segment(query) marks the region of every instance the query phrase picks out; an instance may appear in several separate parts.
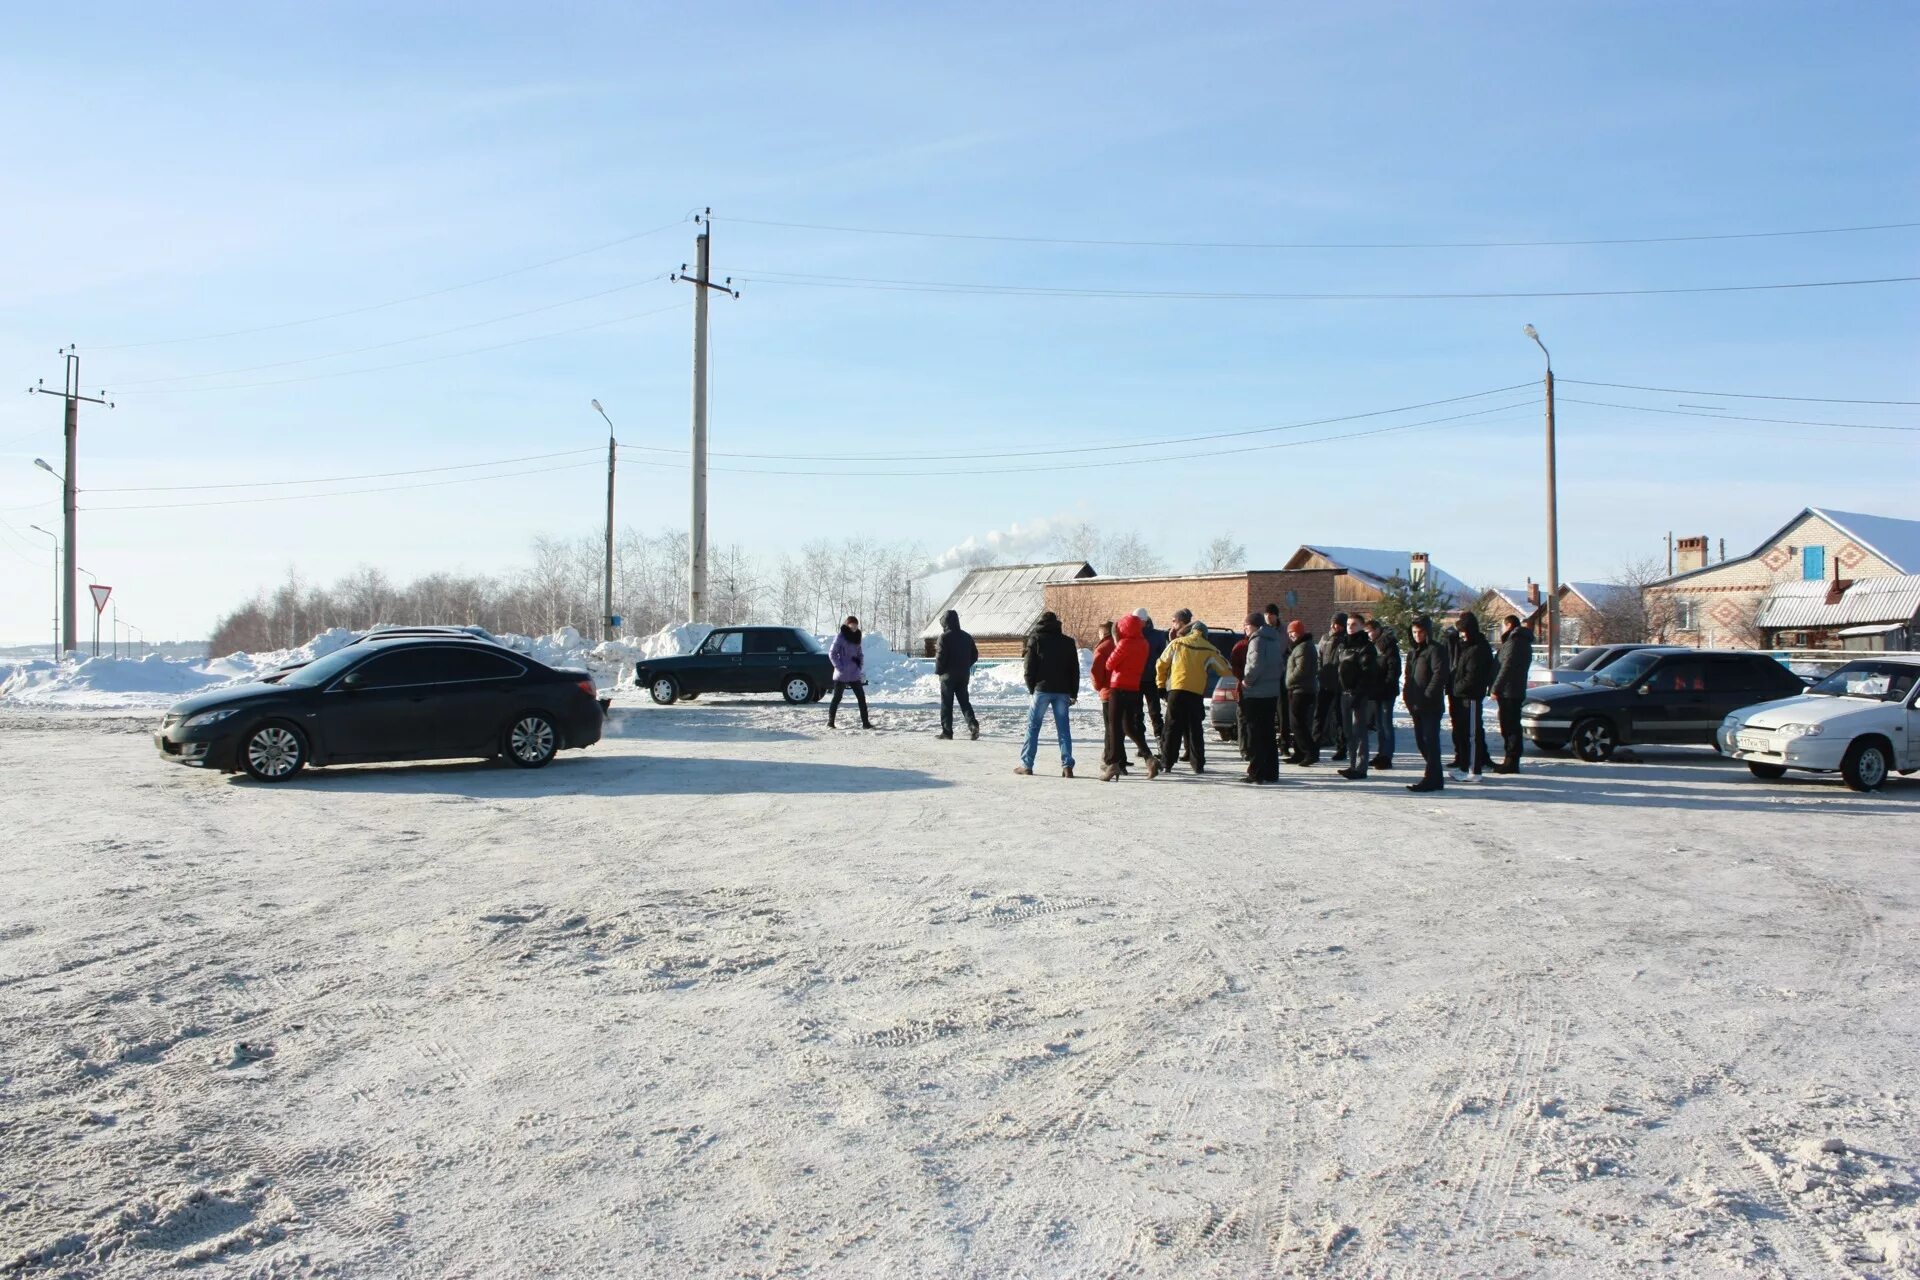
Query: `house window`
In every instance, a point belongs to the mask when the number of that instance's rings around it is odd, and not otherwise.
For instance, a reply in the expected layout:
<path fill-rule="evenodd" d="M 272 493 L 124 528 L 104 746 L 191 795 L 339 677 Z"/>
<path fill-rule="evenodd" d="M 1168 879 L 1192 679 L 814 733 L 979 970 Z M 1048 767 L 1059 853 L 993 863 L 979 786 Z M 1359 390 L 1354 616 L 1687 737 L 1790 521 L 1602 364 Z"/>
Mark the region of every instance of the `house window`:
<path fill-rule="evenodd" d="M 1695 603 L 1689 599 L 1681 598 L 1674 601 L 1674 626 L 1677 631 L 1691 632 L 1698 630 Z"/>
<path fill-rule="evenodd" d="M 1825 578 L 1825 546 L 1807 546 L 1802 548 L 1803 580 L 1820 580 Z"/>

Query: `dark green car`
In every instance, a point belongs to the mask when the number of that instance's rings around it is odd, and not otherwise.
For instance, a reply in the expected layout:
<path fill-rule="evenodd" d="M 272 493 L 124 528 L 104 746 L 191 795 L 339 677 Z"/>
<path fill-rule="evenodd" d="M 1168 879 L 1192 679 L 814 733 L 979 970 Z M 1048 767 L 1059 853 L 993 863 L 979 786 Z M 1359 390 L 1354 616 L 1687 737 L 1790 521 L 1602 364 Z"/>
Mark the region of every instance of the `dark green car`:
<path fill-rule="evenodd" d="M 802 628 L 778 626 L 743 626 L 714 629 L 692 653 L 644 660 L 636 666 L 635 682 L 662 706 L 708 693 L 778 693 L 792 705 L 816 701 L 831 687 L 831 661 L 816 638 Z"/>

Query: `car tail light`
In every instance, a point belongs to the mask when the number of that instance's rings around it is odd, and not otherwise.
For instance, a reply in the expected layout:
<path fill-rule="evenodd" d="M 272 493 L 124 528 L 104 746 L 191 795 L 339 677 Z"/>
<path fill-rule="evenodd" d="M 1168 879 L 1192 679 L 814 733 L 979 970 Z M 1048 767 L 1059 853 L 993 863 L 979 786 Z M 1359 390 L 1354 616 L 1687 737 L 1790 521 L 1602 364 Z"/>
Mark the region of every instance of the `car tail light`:
<path fill-rule="evenodd" d="M 591 698 L 598 698 L 597 689 L 594 683 L 591 679 L 583 679 L 576 682 L 577 687 L 585 693 Z"/>
<path fill-rule="evenodd" d="M 1238 686 L 1238 680 L 1230 677 L 1221 679 L 1216 685 L 1212 697 L 1213 701 L 1234 701 Z"/>

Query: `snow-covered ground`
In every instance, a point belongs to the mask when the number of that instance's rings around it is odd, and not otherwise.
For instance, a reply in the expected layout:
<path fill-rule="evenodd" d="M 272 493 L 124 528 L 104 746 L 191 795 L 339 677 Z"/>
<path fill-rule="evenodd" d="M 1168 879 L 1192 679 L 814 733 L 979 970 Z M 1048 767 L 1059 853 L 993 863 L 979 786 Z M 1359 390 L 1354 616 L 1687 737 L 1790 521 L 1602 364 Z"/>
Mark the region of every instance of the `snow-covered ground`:
<path fill-rule="evenodd" d="M 255 680 L 290 661 L 313 661 L 367 633 L 334 628 L 293 649 L 208 657 L 82 658 L 56 663 L 49 658 L 0 658 L 0 706 L 74 710 L 160 709 L 186 696 Z M 691 652 L 712 628 L 697 624 L 680 624 L 643 638 L 592 643 L 570 627 L 543 637 L 504 635 L 491 637 L 550 666 L 589 669 L 605 688 L 629 683 L 637 659 Z M 936 702 L 940 691 L 929 660 L 890 651 L 885 637 L 870 632 L 864 643 L 871 695 L 924 702 Z M 1026 697 L 1019 662 L 988 662 L 976 670 L 972 696 L 987 702 Z M 1083 673 L 1091 655 L 1082 650 Z"/>
<path fill-rule="evenodd" d="M 1318 767 L 1260 791 L 1233 783 L 1233 761 L 1201 778 L 1094 780 L 1012 776 L 1017 710 L 989 708 L 982 741 L 936 742 L 923 704 L 880 698 L 878 732 L 824 730 L 822 709 L 729 699 L 663 709 L 625 700 L 605 742 L 536 773 L 466 764 L 321 770 L 272 788 L 162 764 L 139 716 L 0 710 L 0 823 L 9 844 L 0 915 L 0 1275 L 136 1277 L 191 1265 L 196 1275 L 1122 1276 L 1920 1276 L 1920 859 L 1913 780 L 1865 796 L 1813 779 L 1764 784 L 1702 752 L 1596 767 L 1554 760 L 1478 787 L 1410 797 L 1406 767 L 1351 785 Z"/>

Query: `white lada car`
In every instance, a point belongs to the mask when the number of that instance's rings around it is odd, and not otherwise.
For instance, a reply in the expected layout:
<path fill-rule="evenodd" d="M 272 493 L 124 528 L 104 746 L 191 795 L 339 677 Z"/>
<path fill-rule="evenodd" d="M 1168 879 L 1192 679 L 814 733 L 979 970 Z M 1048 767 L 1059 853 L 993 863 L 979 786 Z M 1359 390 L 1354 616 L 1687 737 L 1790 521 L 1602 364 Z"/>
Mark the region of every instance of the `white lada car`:
<path fill-rule="evenodd" d="M 1789 769 L 1841 773 L 1850 788 L 1861 792 L 1879 788 L 1891 772 L 1909 774 L 1920 768 L 1920 654 L 1890 653 L 1852 660 L 1811 687 L 1804 695 L 1745 707 L 1726 717 L 1715 736 L 1722 752 L 1746 762 L 1757 777 L 1776 780 Z"/>

